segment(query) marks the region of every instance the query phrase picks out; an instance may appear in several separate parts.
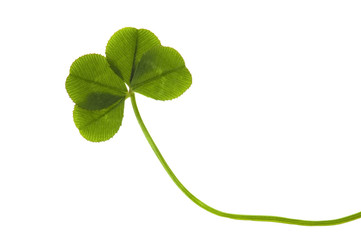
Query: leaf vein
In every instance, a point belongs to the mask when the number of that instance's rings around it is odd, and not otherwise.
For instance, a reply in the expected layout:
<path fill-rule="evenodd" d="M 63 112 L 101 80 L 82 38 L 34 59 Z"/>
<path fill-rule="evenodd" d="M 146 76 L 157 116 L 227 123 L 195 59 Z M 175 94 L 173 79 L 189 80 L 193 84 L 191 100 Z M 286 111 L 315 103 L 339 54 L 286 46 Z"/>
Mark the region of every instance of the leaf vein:
<path fill-rule="evenodd" d="M 136 57 L 138 48 L 139 31 L 140 30 L 137 30 L 136 38 L 135 51 L 134 49 L 133 62 L 132 66 L 131 75 L 129 81 L 131 82 L 132 79 L 134 74 L 135 68 Z"/>
<path fill-rule="evenodd" d="M 111 90 L 115 91 L 117 90 L 121 92 L 119 93 L 122 93 L 122 89 L 114 87 L 111 87 L 109 86 L 96 81 L 87 79 L 71 73 L 70 75 L 83 81 L 97 85 Z"/>
<path fill-rule="evenodd" d="M 183 66 L 175 68 L 171 70 L 165 72 L 161 74 L 148 79 L 143 81 L 144 82 L 141 82 L 132 86 L 133 90 L 145 84 L 149 84 L 148 83 L 158 79 L 172 73 L 184 68 L 185 68 L 185 65 L 183 65 Z"/>

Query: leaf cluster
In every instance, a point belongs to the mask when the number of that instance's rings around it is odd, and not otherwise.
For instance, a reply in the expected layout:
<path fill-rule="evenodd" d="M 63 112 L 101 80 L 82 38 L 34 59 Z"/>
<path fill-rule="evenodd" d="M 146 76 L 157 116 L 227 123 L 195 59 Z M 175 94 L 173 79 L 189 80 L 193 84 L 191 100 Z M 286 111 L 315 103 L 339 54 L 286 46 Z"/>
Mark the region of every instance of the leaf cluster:
<path fill-rule="evenodd" d="M 71 66 L 66 82 L 66 89 L 70 97 L 75 103 L 73 114 L 74 121 L 82 136 L 89 141 L 96 142 L 106 141 L 115 135 L 121 126 L 123 117 L 125 100 L 132 94 L 136 92 L 157 100 L 170 100 L 179 97 L 191 86 L 192 78 L 181 55 L 173 48 L 162 46 L 158 38 L 150 30 L 127 27 L 116 32 L 109 40 L 106 47 L 105 56 L 97 54 L 87 54 L 76 59 Z"/>

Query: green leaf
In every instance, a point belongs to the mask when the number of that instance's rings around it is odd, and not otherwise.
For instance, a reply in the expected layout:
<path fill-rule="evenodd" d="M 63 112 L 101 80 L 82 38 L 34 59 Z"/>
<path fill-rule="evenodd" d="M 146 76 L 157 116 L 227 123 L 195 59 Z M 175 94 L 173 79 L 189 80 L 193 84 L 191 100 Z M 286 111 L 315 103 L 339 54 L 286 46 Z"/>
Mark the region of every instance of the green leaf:
<path fill-rule="evenodd" d="M 97 110 L 105 108 L 122 99 L 126 95 L 127 89 L 124 83 L 111 69 L 105 57 L 97 54 L 89 54 L 81 57 L 74 61 L 70 69 L 70 73 L 66 81 L 66 88 L 69 95 L 76 104 L 82 108 L 90 110 Z"/>
<path fill-rule="evenodd" d="M 124 112 L 124 102 L 127 97 L 132 96 L 132 92 L 128 92 L 125 82 L 131 87 L 132 91 L 140 93 L 152 98 L 162 100 L 169 100 L 179 96 L 190 87 L 192 82 L 191 75 L 186 67 L 180 54 L 174 49 L 160 46 L 158 38 L 151 32 L 145 29 L 125 28 L 115 33 L 110 39 L 106 48 L 106 57 L 98 54 L 91 54 L 85 55 L 75 60 L 71 66 L 69 75 L 66 81 L 66 89 L 72 100 L 76 103 L 73 113 L 74 122 L 82 136 L 88 140 L 94 142 L 99 142 L 107 140 L 114 136 L 121 126 Z"/>
<path fill-rule="evenodd" d="M 159 46 L 153 48 L 144 54 L 138 65 L 137 69 L 134 74 L 130 87 L 134 91 L 157 100 L 170 100 L 178 97 L 181 95 L 191 86 L 192 80 L 191 74 L 186 67 L 183 59 L 179 53 L 173 48 Z"/>
<path fill-rule="evenodd" d="M 124 109 L 124 97 L 112 105 L 106 108 L 99 110 L 95 110 L 91 111 L 83 108 L 77 105 L 75 105 L 73 113 L 73 118 L 76 126 L 79 130 L 80 134 L 86 139 L 93 142 L 99 142 L 108 140 L 116 134 L 120 127 L 122 122 Z"/>
<path fill-rule="evenodd" d="M 143 54 L 155 46 L 161 45 L 158 39 L 153 33 L 148 30 L 144 29 L 139 29 L 127 27 L 120 30 L 115 33 L 110 39 L 106 47 L 106 57 L 111 67 L 115 73 L 119 76 L 129 85 L 133 74 Z"/>

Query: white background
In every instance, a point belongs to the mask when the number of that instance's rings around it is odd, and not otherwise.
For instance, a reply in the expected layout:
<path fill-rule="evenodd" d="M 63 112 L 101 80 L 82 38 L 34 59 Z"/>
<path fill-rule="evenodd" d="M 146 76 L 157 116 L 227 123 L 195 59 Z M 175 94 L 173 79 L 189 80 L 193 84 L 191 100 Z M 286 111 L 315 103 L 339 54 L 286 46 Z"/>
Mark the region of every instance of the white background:
<path fill-rule="evenodd" d="M 339 218 L 361 210 L 360 173 L 361 149 L 361 1 L 304 0 L 300 1 L 185 1 L 1 1 L 0 6 L 0 102 L 1 106 L 0 131 L 0 240 L 27 239 L 91 240 L 101 239 L 361 239 L 361 220 L 333 227 L 306 227 L 269 223 L 240 221 L 221 218 L 205 211 L 194 204 L 175 186 L 155 157 L 136 122 L 129 99 L 126 104 L 123 125 L 115 137 L 104 143 L 91 143 L 82 138 L 72 120 L 73 104 L 65 90 L 65 81 L 71 64 L 77 57 L 89 53 L 104 53 L 107 40 L 118 29 L 129 26 L 149 29 L 159 37 L 163 45 L 173 47 L 181 53 L 193 77 L 193 86 L 181 97 L 173 101 L 161 102 L 137 95 L 138 107 L 154 139 L 174 172 L 188 189 L 203 201 L 219 210 L 234 213 L 275 215 L 312 220 Z"/>

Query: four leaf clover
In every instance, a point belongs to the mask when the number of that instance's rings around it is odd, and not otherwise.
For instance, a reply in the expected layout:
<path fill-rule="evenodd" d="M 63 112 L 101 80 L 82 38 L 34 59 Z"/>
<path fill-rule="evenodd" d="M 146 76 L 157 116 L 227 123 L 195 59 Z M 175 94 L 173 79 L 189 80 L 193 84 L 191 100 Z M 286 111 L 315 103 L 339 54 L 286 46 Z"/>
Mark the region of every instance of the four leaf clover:
<path fill-rule="evenodd" d="M 160 42 L 156 36 L 148 30 L 127 27 L 117 31 L 110 39 L 106 47 L 105 57 L 98 54 L 87 54 L 75 60 L 71 66 L 69 75 L 66 81 L 66 89 L 70 97 L 75 103 L 73 114 L 74 121 L 82 136 L 89 141 L 96 142 L 106 141 L 116 134 L 122 123 L 125 101 L 133 91 L 157 100 L 170 100 L 179 97 L 191 86 L 192 78 L 180 54 L 173 48 L 161 46 Z"/>

